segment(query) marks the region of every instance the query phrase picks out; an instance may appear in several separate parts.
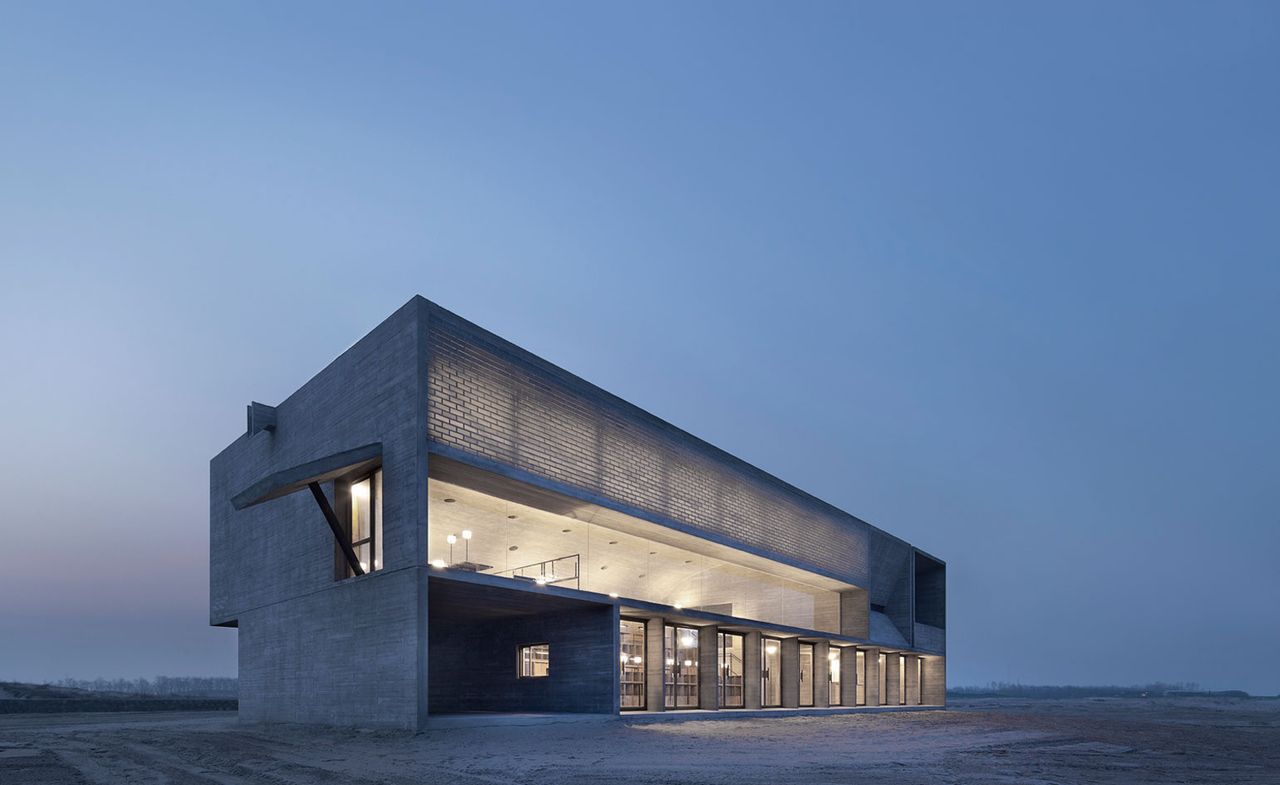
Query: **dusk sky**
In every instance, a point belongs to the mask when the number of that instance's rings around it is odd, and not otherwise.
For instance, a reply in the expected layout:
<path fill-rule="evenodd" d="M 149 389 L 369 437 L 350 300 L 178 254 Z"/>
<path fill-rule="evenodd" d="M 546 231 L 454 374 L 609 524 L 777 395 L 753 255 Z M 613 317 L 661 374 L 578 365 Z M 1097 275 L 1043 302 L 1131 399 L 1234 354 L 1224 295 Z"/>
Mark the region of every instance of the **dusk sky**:
<path fill-rule="evenodd" d="M 948 679 L 952 684 L 1200 682 L 1204 687 L 1280 694 L 1280 20 L 1276 2 L 592 4 L 47 3 L 8 3 L 0 9 L 0 435 L 5 534 L 0 582 L 0 680 L 236 674 L 236 631 L 208 627 L 208 460 L 243 431 L 246 402 L 276 403 L 417 293 L 949 562 Z"/>

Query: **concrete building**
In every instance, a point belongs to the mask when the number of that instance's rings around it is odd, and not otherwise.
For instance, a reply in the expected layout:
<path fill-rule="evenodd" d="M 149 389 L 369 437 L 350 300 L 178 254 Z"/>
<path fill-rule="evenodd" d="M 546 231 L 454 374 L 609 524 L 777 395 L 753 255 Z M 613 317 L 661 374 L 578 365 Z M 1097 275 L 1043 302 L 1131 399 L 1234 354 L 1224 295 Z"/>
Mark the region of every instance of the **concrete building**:
<path fill-rule="evenodd" d="M 592 385 L 420 297 L 415 297 L 277 406 L 249 405 L 246 431 L 210 462 L 210 624 L 238 629 L 241 719 L 421 729 L 435 716 L 474 712 L 619 712 L 795 710 L 834 711 L 945 703 L 945 563 Z"/>

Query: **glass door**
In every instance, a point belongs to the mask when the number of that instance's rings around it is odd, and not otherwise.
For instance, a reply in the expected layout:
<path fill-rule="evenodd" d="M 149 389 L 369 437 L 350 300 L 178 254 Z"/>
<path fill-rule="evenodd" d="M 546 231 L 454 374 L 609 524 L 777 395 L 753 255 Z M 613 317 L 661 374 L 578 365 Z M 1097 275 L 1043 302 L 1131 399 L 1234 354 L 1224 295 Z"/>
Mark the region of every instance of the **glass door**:
<path fill-rule="evenodd" d="M 814 707 L 815 699 L 814 672 L 815 645 L 811 643 L 799 643 L 800 671 L 800 685 L 799 706 L 804 707 Z"/>
<path fill-rule="evenodd" d="M 625 710 L 640 710 L 645 708 L 646 695 L 645 690 L 644 646 L 645 640 L 645 622 L 636 620 L 622 619 L 620 623 L 620 709 Z"/>
<path fill-rule="evenodd" d="M 761 657 L 761 698 L 763 707 L 776 707 L 781 706 L 781 641 L 776 638 L 762 638 Z"/>
<path fill-rule="evenodd" d="M 888 705 L 887 682 L 887 655 L 881 652 L 878 656 L 879 694 L 879 705 Z"/>
<path fill-rule="evenodd" d="M 841 706 L 841 675 L 842 649 L 834 646 L 829 649 L 828 656 L 829 661 L 828 668 L 829 696 L 828 706 Z"/>
<path fill-rule="evenodd" d="M 718 684 L 719 704 L 720 708 L 744 708 L 744 638 L 741 634 L 727 633 L 718 633 Z"/>
<path fill-rule="evenodd" d="M 855 705 L 862 706 L 866 704 L 866 652 L 862 650 L 857 650 L 855 656 L 855 678 L 856 682 L 855 693 Z"/>
<path fill-rule="evenodd" d="M 664 630 L 665 672 L 664 707 L 669 709 L 699 708 L 698 674 L 698 658 L 699 650 L 697 629 L 667 625 Z"/>

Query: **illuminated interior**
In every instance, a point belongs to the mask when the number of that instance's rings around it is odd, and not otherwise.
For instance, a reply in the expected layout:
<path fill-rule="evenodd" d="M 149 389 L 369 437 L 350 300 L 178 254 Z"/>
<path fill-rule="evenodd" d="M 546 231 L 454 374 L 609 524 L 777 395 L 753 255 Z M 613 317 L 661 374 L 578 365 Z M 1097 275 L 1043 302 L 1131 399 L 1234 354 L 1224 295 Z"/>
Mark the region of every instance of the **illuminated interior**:
<path fill-rule="evenodd" d="M 429 562 L 438 569 L 482 573 L 538 585 L 551 585 L 758 621 L 832 633 L 839 633 L 839 591 L 853 586 L 627 515 L 584 505 L 570 514 L 552 512 L 433 478 L 429 480 Z"/>

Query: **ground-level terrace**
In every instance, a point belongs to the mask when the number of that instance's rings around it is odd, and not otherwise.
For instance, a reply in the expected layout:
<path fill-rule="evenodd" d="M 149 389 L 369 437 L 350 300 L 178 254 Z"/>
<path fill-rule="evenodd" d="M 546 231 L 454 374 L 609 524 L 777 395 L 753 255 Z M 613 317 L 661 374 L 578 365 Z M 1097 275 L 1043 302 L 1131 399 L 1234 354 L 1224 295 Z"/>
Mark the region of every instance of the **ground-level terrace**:
<path fill-rule="evenodd" d="M 759 625 L 702 611 L 682 610 L 545 585 L 513 586 L 502 577 L 444 569 L 429 580 L 429 705 L 432 714 L 558 712 L 604 714 L 623 712 L 718 711 L 939 706 L 945 703 L 945 657 L 858 643 L 844 637 L 779 626 Z"/>

